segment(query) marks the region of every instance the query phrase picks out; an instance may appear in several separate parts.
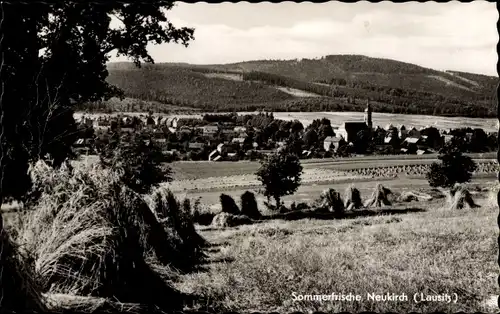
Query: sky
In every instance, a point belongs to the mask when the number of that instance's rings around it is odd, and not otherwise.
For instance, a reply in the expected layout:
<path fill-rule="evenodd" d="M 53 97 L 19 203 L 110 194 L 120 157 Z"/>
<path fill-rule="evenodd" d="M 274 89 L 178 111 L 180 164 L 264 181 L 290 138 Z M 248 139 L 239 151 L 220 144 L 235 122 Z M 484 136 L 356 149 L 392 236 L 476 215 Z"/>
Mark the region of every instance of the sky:
<path fill-rule="evenodd" d="M 185 26 L 195 28 L 194 39 L 187 48 L 180 44 L 149 45 L 148 49 L 155 62 L 184 62 L 198 64 L 216 64 L 265 59 L 286 59 L 315 58 L 335 54 L 357 54 L 408 62 L 438 70 L 454 70 L 493 75 L 497 75 L 496 68 L 497 58 L 496 45 L 499 39 L 496 27 L 498 13 L 494 2 L 478 1 L 463 3 L 455 1 L 444 3 L 429 2 L 421 3 L 416 2 L 398 3 L 387 2 L 373 3 L 362 1 L 354 3 L 331 2 L 323 3 L 300 3 L 290 2 L 253 4 L 246 2 L 213 4 L 205 3 L 190 4 L 178 2 L 174 8 L 167 12 L 167 17 L 177 27 Z M 125 61 L 123 57 L 117 58 L 112 53 L 110 61 Z"/>

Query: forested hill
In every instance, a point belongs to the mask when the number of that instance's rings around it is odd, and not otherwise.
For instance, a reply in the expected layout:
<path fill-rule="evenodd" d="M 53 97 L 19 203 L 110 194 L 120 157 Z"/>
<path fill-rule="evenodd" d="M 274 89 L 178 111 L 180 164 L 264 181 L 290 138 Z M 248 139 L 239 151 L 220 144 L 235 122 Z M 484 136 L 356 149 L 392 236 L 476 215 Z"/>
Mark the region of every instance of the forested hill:
<path fill-rule="evenodd" d="M 251 111 L 261 109 L 277 111 L 358 111 L 363 110 L 367 100 L 371 101 L 376 111 L 394 113 L 443 115 L 454 115 L 476 117 L 496 117 L 496 87 L 498 83 L 498 77 L 454 71 L 439 71 L 412 64 L 386 59 L 373 58 L 357 55 L 332 55 L 317 59 L 252 61 L 220 65 L 193 65 L 185 63 L 163 63 L 151 65 L 144 65 L 139 69 L 131 63 L 109 63 L 108 68 L 109 74 L 108 81 L 124 90 L 126 96 L 143 100 L 213 111 L 227 111 L 238 110 Z"/>

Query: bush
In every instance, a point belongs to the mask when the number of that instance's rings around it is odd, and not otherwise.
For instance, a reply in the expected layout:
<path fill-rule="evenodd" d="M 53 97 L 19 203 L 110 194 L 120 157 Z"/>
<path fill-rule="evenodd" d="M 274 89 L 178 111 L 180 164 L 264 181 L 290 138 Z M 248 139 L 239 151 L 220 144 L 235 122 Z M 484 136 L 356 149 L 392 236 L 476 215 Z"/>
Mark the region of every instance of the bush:
<path fill-rule="evenodd" d="M 240 214 L 240 210 L 237 205 L 233 198 L 230 196 L 225 194 L 221 194 L 220 196 L 220 200 L 222 212 L 236 215 Z"/>
<path fill-rule="evenodd" d="M 241 195 L 241 213 L 253 219 L 259 219 L 261 216 L 260 211 L 259 213 L 257 202 L 254 193 L 250 192 L 251 191 L 247 191 Z"/>
<path fill-rule="evenodd" d="M 456 146 L 447 145 L 440 153 L 438 158 L 442 163 L 433 163 L 430 167 L 430 171 L 425 175 L 431 187 L 440 187 L 451 188 L 457 183 L 461 183 L 470 182 L 473 172 L 477 170 L 477 164 L 468 156 L 464 156 Z"/>

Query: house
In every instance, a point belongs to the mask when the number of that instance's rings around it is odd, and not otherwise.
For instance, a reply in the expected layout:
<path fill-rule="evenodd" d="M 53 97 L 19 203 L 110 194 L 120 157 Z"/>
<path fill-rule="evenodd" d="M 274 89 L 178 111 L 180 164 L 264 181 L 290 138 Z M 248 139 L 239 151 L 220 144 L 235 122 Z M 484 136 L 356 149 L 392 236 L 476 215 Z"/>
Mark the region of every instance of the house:
<path fill-rule="evenodd" d="M 233 143 L 237 143 L 241 145 L 243 145 L 246 139 L 241 137 L 236 137 L 238 138 L 233 138 L 231 142 Z"/>
<path fill-rule="evenodd" d="M 247 128 L 242 126 L 238 126 L 234 127 L 234 132 L 237 133 L 243 133 L 247 131 Z"/>
<path fill-rule="evenodd" d="M 176 131 L 176 128 L 170 127 L 168 127 L 169 133 L 170 131 L 173 135 Z"/>
<path fill-rule="evenodd" d="M 407 137 L 418 138 L 421 136 L 421 132 L 414 127 L 408 131 L 407 136 Z"/>
<path fill-rule="evenodd" d="M 215 125 L 208 125 L 206 126 L 202 126 L 201 129 L 203 133 L 203 135 L 207 136 L 211 136 L 217 133 L 219 128 Z"/>
<path fill-rule="evenodd" d="M 422 155 L 427 153 L 427 151 L 425 150 L 419 149 L 416 151 L 417 155 Z"/>
<path fill-rule="evenodd" d="M 443 142 L 446 144 L 450 142 L 453 138 L 453 135 L 443 135 L 442 138 L 443 138 Z"/>
<path fill-rule="evenodd" d="M 406 129 L 404 125 L 402 125 L 399 130 L 398 133 L 399 138 L 402 140 L 404 140 L 407 136 L 408 138 L 408 134 L 410 132 Z"/>
<path fill-rule="evenodd" d="M 239 159 L 237 153 L 228 153 L 227 155 L 227 159 L 231 161 L 237 161 Z"/>
<path fill-rule="evenodd" d="M 309 150 L 303 150 L 302 153 L 302 157 L 307 158 L 311 156 L 312 152 Z"/>
<path fill-rule="evenodd" d="M 233 134 L 235 133 L 233 128 L 224 127 L 221 129 L 221 133 L 226 135 Z"/>
<path fill-rule="evenodd" d="M 324 145 L 323 147 L 325 151 L 329 151 L 334 149 L 338 149 L 340 142 L 344 139 L 340 137 L 329 136 L 327 137 L 326 137 L 323 143 Z"/>
<path fill-rule="evenodd" d="M 82 117 L 80 121 L 81 124 L 85 126 L 91 128 L 89 127 L 93 127 L 94 123 L 93 119 L 83 116 Z"/>
<path fill-rule="evenodd" d="M 351 142 L 355 141 L 356 138 L 358 133 L 359 132 L 363 130 L 368 130 L 368 126 L 365 122 L 355 121 L 351 121 L 349 122 L 344 122 L 339 128 L 336 133 L 339 136 L 343 137 L 347 142 Z"/>
<path fill-rule="evenodd" d="M 186 126 L 182 126 L 179 130 L 180 133 L 191 133 L 192 131 L 192 129 L 190 127 Z"/>
<path fill-rule="evenodd" d="M 422 143 L 422 141 L 421 137 L 408 137 L 402 142 L 405 143 L 408 145 L 417 145 L 421 143 Z"/>
<path fill-rule="evenodd" d="M 146 119 L 146 125 L 149 127 L 153 126 L 157 123 L 155 123 L 155 119 L 152 116 L 148 116 Z"/>
<path fill-rule="evenodd" d="M 387 124 L 384 128 L 387 132 L 388 131 L 394 128 L 395 127 L 391 124 Z"/>
<path fill-rule="evenodd" d="M 224 156 L 227 154 L 232 152 L 232 148 L 226 144 L 225 143 L 221 143 L 217 145 L 217 150 L 219 153 L 220 154 Z"/>
<path fill-rule="evenodd" d="M 466 132 L 465 135 L 467 141 L 470 142 L 472 139 L 473 133 L 471 132 Z"/>
<path fill-rule="evenodd" d="M 167 118 L 165 123 L 167 127 L 171 128 L 175 128 L 174 129 L 178 127 L 178 123 L 179 119 L 178 117 L 170 117 L 168 118 Z"/>
<path fill-rule="evenodd" d="M 248 135 L 246 132 L 240 132 L 242 133 L 239 133 L 238 137 L 242 138 L 246 138 L 245 139 L 249 136 Z"/>
<path fill-rule="evenodd" d="M 120 130 L 122 132 L 128 133 L 132 133 L 135 132 L 135 129 L 131 127 L 121 127 Z"/>
<path fill-rule="evenodd" d="M 260 145 L 256 142 L 253 142 L 252 144 L 253 148 L 258 148 L 259 146 Z"/>
<path fill-rule="evenodd" d="M 162 124 L 163 120 L 164 119 L 160 116 L 158 116 L 154 118 L 155 125 L 159 126 L 160 125 Z"/>
<path fill-rule="evenodd" d="M 205 143 L 195 142 L 191 142 L 188 144 L 188 148 L 191 149 L 203 149 L 205 147 Z"/>
<path fill-rule="evenodd" d="M 393 140 L 393 138 L 391 134 L 388 134 L 388 135 L 384 137 L 384 144 L 390 144 Z"/>

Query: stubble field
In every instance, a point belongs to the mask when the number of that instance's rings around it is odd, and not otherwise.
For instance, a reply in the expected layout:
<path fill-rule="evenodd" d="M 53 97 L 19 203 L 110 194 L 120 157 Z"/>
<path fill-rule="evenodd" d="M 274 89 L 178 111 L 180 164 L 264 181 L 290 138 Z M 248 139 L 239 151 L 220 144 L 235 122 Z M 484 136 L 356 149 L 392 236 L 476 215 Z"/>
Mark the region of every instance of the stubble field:
<path fill-rule="evenodd" d="M 496 282 L 498 267 L 496 262 L 497 252 L 497 207 L 484 194 L 482 198 L 476 195 L 481 208 L 451 211 L 444 208 L 444 200 L 439 200 L 418 204 L 410 204 L 406 207 L 418 207 L 422 212 L 403 214 L 405 207 L 400 208 L 401 214 L 338 220 L 306 220 L 291 221 L 277 220 L 232 228 L 221 229 L 200 228 L 201 234 L 211 242 L 210 261 L 202 271 L 182 277 L 176 286 L 184 292 L 199 294 L 204 298 L 193 306 L 200 309 L 208 307 L 224 311 L 293 312 L 328 311 L 423 312 L 443 311 L 447 312 L 472 311 L 496 312 L 495 300 L 499 293 Z M 337 294 L 356 294 L 362 297 L 361 302 L 337 301 L 298 301 L 292 295 Z M 427 295 L 456 294 L 458 298 L 457 302 L 413 302 L 414 293 Z M 409 301 L 371 301 L 366 299 L 369 293 L 381 294 L 406 294 Z"/>

